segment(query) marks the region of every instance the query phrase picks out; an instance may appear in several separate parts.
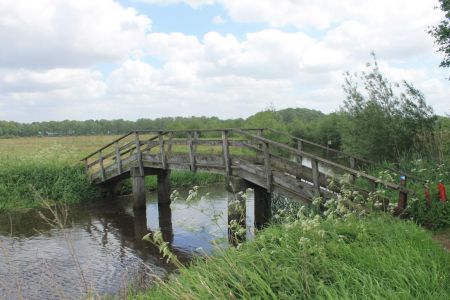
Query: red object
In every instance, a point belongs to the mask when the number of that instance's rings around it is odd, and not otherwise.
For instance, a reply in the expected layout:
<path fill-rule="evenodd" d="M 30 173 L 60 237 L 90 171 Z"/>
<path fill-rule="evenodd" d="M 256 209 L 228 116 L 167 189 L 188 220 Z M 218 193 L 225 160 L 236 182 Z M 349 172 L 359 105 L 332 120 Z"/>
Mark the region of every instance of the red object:
<path fill-rule="evenodd" d="M 446 191 L 445 187 L 442 182 L 439 182 L 438 185 L 439 197 L 441 202 L 446 202 Z"/>

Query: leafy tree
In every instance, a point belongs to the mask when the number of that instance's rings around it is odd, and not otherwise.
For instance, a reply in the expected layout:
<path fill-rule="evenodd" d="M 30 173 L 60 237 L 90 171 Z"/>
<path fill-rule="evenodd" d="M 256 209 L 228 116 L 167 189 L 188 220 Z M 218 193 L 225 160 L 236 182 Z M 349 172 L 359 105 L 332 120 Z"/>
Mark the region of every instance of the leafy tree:
<path fill-rule="evenodd" d="M 366 67 L 371 68 L 368 73 L 364 72 L 352 74 L 347 72 L 343 88 L 346 95 L 344 106 L 341 110 L 344 118 L 341 122 L 342 145 L 345 150 L 377 160 L 395 160 L 412 150 L 423 151 L 423 143 L 416 143 L 418 136 L 431 136 L 436 118 L 431 107 L 426 104 L 424 95 L 411 84 L 405 81 L 400 84 L 391 84 L 381 73 L 374 53 L 372 53 L 374 60 L 373 64 L 368 63 Z M 359 83 L 363 84 L 364 89 L 362 92 Z"/>
<path fill-rule="evenodd" d="M 450 0 L 439 0 L 440 4 L 440 8 L 445 14 L 445 19 L 441 21 L 438 25 L 431 28 L 428 32 L 435 38 L 435 42 L 438 47 L 438 51 L 444 53 L 444 58 L 440 64 L 440 67 L 450 67 L 450 7 Z"/>

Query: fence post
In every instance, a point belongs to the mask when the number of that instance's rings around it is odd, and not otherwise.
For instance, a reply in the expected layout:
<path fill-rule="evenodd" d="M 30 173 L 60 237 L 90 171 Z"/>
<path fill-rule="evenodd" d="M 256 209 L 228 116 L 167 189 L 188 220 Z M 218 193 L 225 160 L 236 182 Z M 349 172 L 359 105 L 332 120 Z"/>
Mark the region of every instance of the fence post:
<path fill-rule="evenodd" d="M 102 181 L 105 181 L 106 177 L 103 161 L 103 157 L 101 149 L 99 152 L 99 162 L 101 170 L 101 177 Z"/>
<path fill-rule="evenodd" d="M 190 164 L 190 168 L 192 172 L 196 172 L 196 164 L 195 159 L 196 161 L 195 152 L 193 137 L 192 132 L 188 132 L 188 144 L 189 152 Z"/>
<path fill-rule="evenodd" d="M 228 135 L 228 131 L 227 130 L 223 130 L 225 131 L 222 131 L 222 139 L 223 155 L 225 171 L 225 175 L 227 176 L 231 176 L 231 165 L 229 149 Z"/>
<path fill-rule="evenodd" d="M 299 170 L 300 168 L 300 172 L 302 172 L 303 163 L 302 165 L 303 160 L 303 156 L 299 154 L 298 156 L 297 154 L 297 163 L 301 164 L 300 165 Z M 297 147 L 298 151 L 303 152 L 303 144 L 302 140 L 297 140 Z"/>
<path fill-rule="evenodd" d="M 166 157 L 165 152 L 164 145 L 164 141 L 162 132 L 158 132 L 159 145 L 160 151 L 160 157 L 163 169 L 167 169 Z"/>
<path fill-rule="evenodd" d="M 86 159 L 85 158 L 84 163 L 85 172 L 88 173 L 89 168 L 88 165 L 88 159 Z"/>
<path fill-rule="evenodd" d="M 267 190 L 269 193 L 272 192 L 272 174 L 270 157 L 270 153 L 269 144 L 265 142 L 263 143 L 264 161 L 266 177 L 266 180 Z"/>
<path fill-rule="evenodd" d="M 408 193 L 404 192 L 403 188 L 406 188 L 406 177 L 405 175 L 401 175 L 400 178 L 400 184 L 401 188 L 399 192 L 399 197 L 397 209 L 398 213 L 401 213 L 407 206 L 407 194 Z"/>
<path fill-rule="evenodd" d="M 351 169 L 355 169 L 355 159 L 354 157 L 350 157 L 349 160 L 350 167 Z M 350 181 L 350 183 L 354 184 L 355 180 L 356 180 L 356 176 L 353 174 L 351 174 Z"/>
<path fill-rule="evenodd" d="M 318 161 L 315 159 L 311 159 L 311 163 L 313 180 L 313 187 L 315 196 L 320 196 L 320 189 L 319 176 Z"/>
<path fill-rule="evenodd" d="M 116 162 L 117 174 L 119 175 L 121 174 L 123 170 L 122 169 L 122 163 L 121 159 L 119 146 L 118 142 L 115 142 L 115 148 Z"/>
<path fill-rule="evenodd" d="M 144 169 L 142 159 L 141 146 L 138 133 L 136 130 L 135 135 L 135 144 L 137 160 L 138 165 L 140 174 L 140 176 L 144 176 Z"/>

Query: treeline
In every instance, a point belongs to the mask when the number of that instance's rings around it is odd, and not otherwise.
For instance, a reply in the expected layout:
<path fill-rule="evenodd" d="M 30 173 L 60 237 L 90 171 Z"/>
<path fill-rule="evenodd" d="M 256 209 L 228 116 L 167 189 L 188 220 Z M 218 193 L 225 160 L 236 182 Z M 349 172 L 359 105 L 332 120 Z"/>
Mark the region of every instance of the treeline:
<path fill-rule="evenodd" d="M 131 131 L 138 130 L 180 129 L 231 128 L 247 127 L 254 122 L 253 119 L 260 119 L 260 114 L 267 115 L 264 111 L 246 119 L 239 118 L 222 120 L 216 117 L 168 117 L 153 119 L 140 119 L 133 121 L 120 119 L 112 120 L 97 120 L 75 121 L 71 120 L 43 122 L 23 123 L 7 121 L 0 121 L 0 136 L 7 137 L 50 136 L 89 135 L 124 134 Z M 287 109 L 276 112 L 274 111 L 268 111 L 269 114 L 277 114 L 284 125 L 295 123 L 308 123 L 326 115 L 318 111 L 298 108 L 299 109 Z M 264 123 L 258 124 L 260 127 Z M 265 127 L 271 127 L 266 125 Z"/>

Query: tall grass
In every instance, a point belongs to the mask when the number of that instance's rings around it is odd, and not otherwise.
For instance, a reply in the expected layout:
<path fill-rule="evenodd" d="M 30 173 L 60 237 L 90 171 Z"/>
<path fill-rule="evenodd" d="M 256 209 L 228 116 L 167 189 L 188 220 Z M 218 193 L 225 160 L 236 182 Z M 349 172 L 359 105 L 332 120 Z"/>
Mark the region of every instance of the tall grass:
<path fill-rule="evenodd" d="M 181 268 L 179 277 L 161 283 L 136 298 L 141 299 L 317 299 L 450 299 L 450 255 L 431 239 L 429 234 L 411 222 L 406 222 L 386 216 L 373 216 L 364 219 L 350 218 L 346 220 L 330 220 L 321 222 L 304 224 L 273 225 L 256 236 L 255 240 L 244 245 L 239 249 L 231 248 L 203 261 L 198 261 L 188 268 Z"/>
<path fill-rule="evenodd" d="M 43 200 L 51 200 L 57 202 L 64 202 L 69 204 L 78 203 L 85 200 L 98 198 L 100 194 L 96 188 L 91 185 L 81 165 L 61 163 L 57 163 L 49 161 L 24 160 L 20 161 L 16 160 L 14 164 L 0 160 L 0 210 L 18 210 L 40 206 Z"/>

